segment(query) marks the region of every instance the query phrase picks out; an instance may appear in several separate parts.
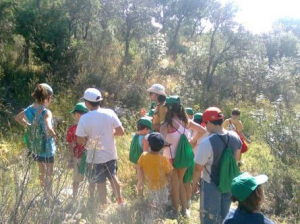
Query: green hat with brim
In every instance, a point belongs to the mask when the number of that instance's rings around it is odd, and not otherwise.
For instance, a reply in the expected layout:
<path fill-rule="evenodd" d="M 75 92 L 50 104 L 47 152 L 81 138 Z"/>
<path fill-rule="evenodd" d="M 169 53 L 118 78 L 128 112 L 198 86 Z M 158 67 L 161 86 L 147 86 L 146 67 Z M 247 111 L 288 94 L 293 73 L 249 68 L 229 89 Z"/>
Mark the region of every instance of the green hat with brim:
<path fill-rule="evenodd" d="M 150 118 L 146 117 L 143 117 L 139 119 L 137 123 L 145 126 L 152 130 L 153 129 L 152 120 Z"/>
<path fill-rule="evenodd" d="M 80 112 L 87 113 L 88 111 L 88 110 L 85 105 L 85 103 L 77 103 L 73 109 L 70 113 Z"/>
<path fill-rule="evenodd" d="M 198 113 L 194 114 L 194 119 L 201 120 L 203 115 L 202 113 Z"/>
<path fill-rule="evenodd" d="M 254 177 L 249 174 L 250 173 L 245 172 L 233 179 L 231 187 L 231 191 L 232 195 L 238 198 L 241 202 L 245 200 L 257 187 L 257 186 L 262 184 L 266 182 L 268 179 L 269 178 L 265 175 L 259 175 Z"/>
<path fill-rule="evenodd" d="M 194 115 L 194 112 L 192 108 L 188 107 L 186 108 L 185 109 L 186 113 L 189 115 Z"/>
<path fill-rule="evenodd" d="M 179 96 L 169 96 L 171 97 L 167 97 L 166 100 L 166 105 L 170 105 L 174 104 L 181 103 L 180 98 Z"/>

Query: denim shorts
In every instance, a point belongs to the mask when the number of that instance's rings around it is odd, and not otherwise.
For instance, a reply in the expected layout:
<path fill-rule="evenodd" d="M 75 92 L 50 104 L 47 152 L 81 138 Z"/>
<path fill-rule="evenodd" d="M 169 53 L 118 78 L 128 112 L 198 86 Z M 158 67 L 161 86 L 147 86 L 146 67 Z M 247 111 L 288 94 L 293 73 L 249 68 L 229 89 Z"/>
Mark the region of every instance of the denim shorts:
<path fill-rule="evenodd" d="M 87 163 L 86 166 L 86 175 L 89 182 L 90 183 L 104 183 L 106 180 L 107 177 L 110 181 L 116 174 L 117 167 L 117 163 L 116 160 L 112 160 L 105 163 L 95 164 L 91 163 Z"/>
<path fill-rule="evenodd" d="M 201 223 L 209 224 L 213 224 L 222 223 L 226 216 L 229 211 L 230 206 L 231 202 L 231 194 L 229 193 L 225 193 L 221 194 L 217 187 L 214 183 L 209 183 L 201 179 L 200 202 L 200 215 Z"/>

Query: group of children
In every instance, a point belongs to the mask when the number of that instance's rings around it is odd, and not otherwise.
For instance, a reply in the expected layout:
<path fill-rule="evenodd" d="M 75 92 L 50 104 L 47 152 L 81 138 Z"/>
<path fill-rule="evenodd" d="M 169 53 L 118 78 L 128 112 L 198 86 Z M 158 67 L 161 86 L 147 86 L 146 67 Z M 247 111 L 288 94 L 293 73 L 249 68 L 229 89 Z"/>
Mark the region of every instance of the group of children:
<path fill-rule="evenodd" d="M 219 176 L 218 169 L 222 154 L 224 138 L 230 146 L 237 162 L 241 161 L 240 150 L 247 151 L 247 145 L 244 140 L 250 142 L 242 133 L 243 126 L 239 119 L 240 112 L 237 108 L 232 111 L 232 117 L 224 121 L 224 116 L 218 108 L 209 108 L 203 113 L 194 113 L 193 108 L 184 108 L 178 95 L 168 97 L 163 86 L 159 84 L 154 84 L 147 91 L 152 102 L 150 110 L 141 109 L 141 117 L 137 122 L 137 131 L 132 140 L 129 152 L 129 159 L 135 166 L 137 174 L 137 190 L 140 197 L 144 197 L 146 185 L 148 202 L 152 211 L 157 211 L 157 216 L 165 211 L 166 204 L 171 200 L 172 208 L 169 215 L 177 218 L 179 214 L 188 217 L 191 197 L 194 192 L 199 191 L 198 183 L 201 176 L 204 181 L 201 185 L 201 205 L 200 216 L 202 223 L 220 223 L 224 221 L 230 207 L 226 208 L 226 214 L 220 209 L 220 214 L 214 212 L 214 218 L 207 207 L 220 203 L 212 200 L 217 194 L 207 196 L 208 191 L 213 192 L 210 188 L 215 184 L 215 176 Z M 103 204 L 107 203 L 106 178 L 110 181 L 115 196 L 119 205 L 124 205 L 124 201 L 121 196 L 119 182 L 117 178 L 117 154 L 115 137 L 124 135 L 124 128 L 113 110 L 100 108 L 101 94 L 97 89 L 89 88 L 85 92 L 83 98 L 84 103 L 77 103 L 72 111 L 78 124 L 72 125 L 67 132 L 67 140 L 70 153 L 69 165 L 73 168 L 73 194 L 75 199 L 77 195 L 79 186 L 86 173 L 89 184 L 90 200 L 98 200 Z M 39 84 L 32 95 L 35 102 L 16 116 L 16 121 L 27 128 L 24 139 L 31 156 L 38 163 L 41 186 L 51 195 L 51 186 L 55 149 L 55 142 L 56 135 L 53 129 L 53 121 L 51 112 L 48 108 L 52 102 L 53 90 L 48 84 Z M 232 192 L 233 196 L 241 205 L 240 209 L 243 210 L 242 202 L 267 180 L 259 180 L 249 176 L 239 176 L 233 179 Z M 243 181 L 257 183 L 250 186 L 246 193 L 241 193 L 241 188 L 245 188 Z M 243 211 L 238 213 L 229 213 L 233 221 L 238 214 L 240 219 Z M 232 130 L 236 133 L 224 131 L 225 129 Z M 94 196 L 97 187 L 98 198 Z M 239 222 L 230 222 L 226 217 L 227 223 L 241 223 Z M 220 193 L 220 198 L 226 195 Z M 37 137 L 43 140 L 36 141 Z M 212 202 L 207 202 L 208 198 Z M 217 160 L 216 155 L 220 156 Z"/>

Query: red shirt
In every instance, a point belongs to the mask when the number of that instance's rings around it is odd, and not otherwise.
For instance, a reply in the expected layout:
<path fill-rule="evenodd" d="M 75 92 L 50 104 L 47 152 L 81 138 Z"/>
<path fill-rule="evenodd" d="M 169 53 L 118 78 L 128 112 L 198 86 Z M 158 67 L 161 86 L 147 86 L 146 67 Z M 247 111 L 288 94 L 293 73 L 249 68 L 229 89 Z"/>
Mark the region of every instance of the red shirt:
<path fill-rule="evenodd" d="M 75 124 L 68 129 L 66 141 L 72 145 L 73 147 L 74 156 L 77 158 L 81 158 L 82 154 L 85 149 L 86 148 L 82 145 L 79 145 L 77 142 L 77 138 L 75 133 L 76 133 L 77 124 Z"/>

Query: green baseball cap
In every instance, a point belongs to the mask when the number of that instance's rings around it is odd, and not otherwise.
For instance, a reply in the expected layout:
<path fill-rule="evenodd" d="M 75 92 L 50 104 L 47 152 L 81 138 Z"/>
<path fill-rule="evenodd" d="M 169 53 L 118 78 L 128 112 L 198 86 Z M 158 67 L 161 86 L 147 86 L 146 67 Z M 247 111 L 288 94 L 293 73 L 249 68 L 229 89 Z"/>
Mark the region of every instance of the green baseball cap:
<path fill-rule="evenodd" d="M 241 174 L 233 179 L 231 187 L 231 194 L 239 199 L 239 201 L 243 201 L 256 189 L 258 185 L 260 185 L 264 183 L 268 180 L 268 177 L 265 175 L 259 175 L 254 177 L 249 174 L 250 173 L 245 172 Z"/>
<path fill-rule="evenodd" d="M 85 103 L 77 103 L 73 109 L 70 113 L 81 112 L 87 113 L 88 111 L 88 110 L 85 105 Z"/>
<path fill-rule="evenodd" d="M 171 96 L 166 98 L 166 103 L 167 105 L 179 103 L 181 102 L 180 99 L 180 97 L 178 96 Z"/>
<path fill-rule="evenodd" d="M 152 131 L 153 127 L 152 124 L 152 120 L 150 118 L 146 117 L 143 117 L 139 119 L 137 123 L 145 126 L 150 128 Z"/>
<path fill-rule="evenodd" d="M 194 115 L 194 112 L 192 108 L 188 107 L 186 108 L 185 109 L 186 113 L 189 115 Z"/>
<path fill-rule="evenodd" d="M 201 120 L 203 115 L 202 113 L 197 113 L 195 114 L 194 115 L 194 119 L 196 119 Z"/>

